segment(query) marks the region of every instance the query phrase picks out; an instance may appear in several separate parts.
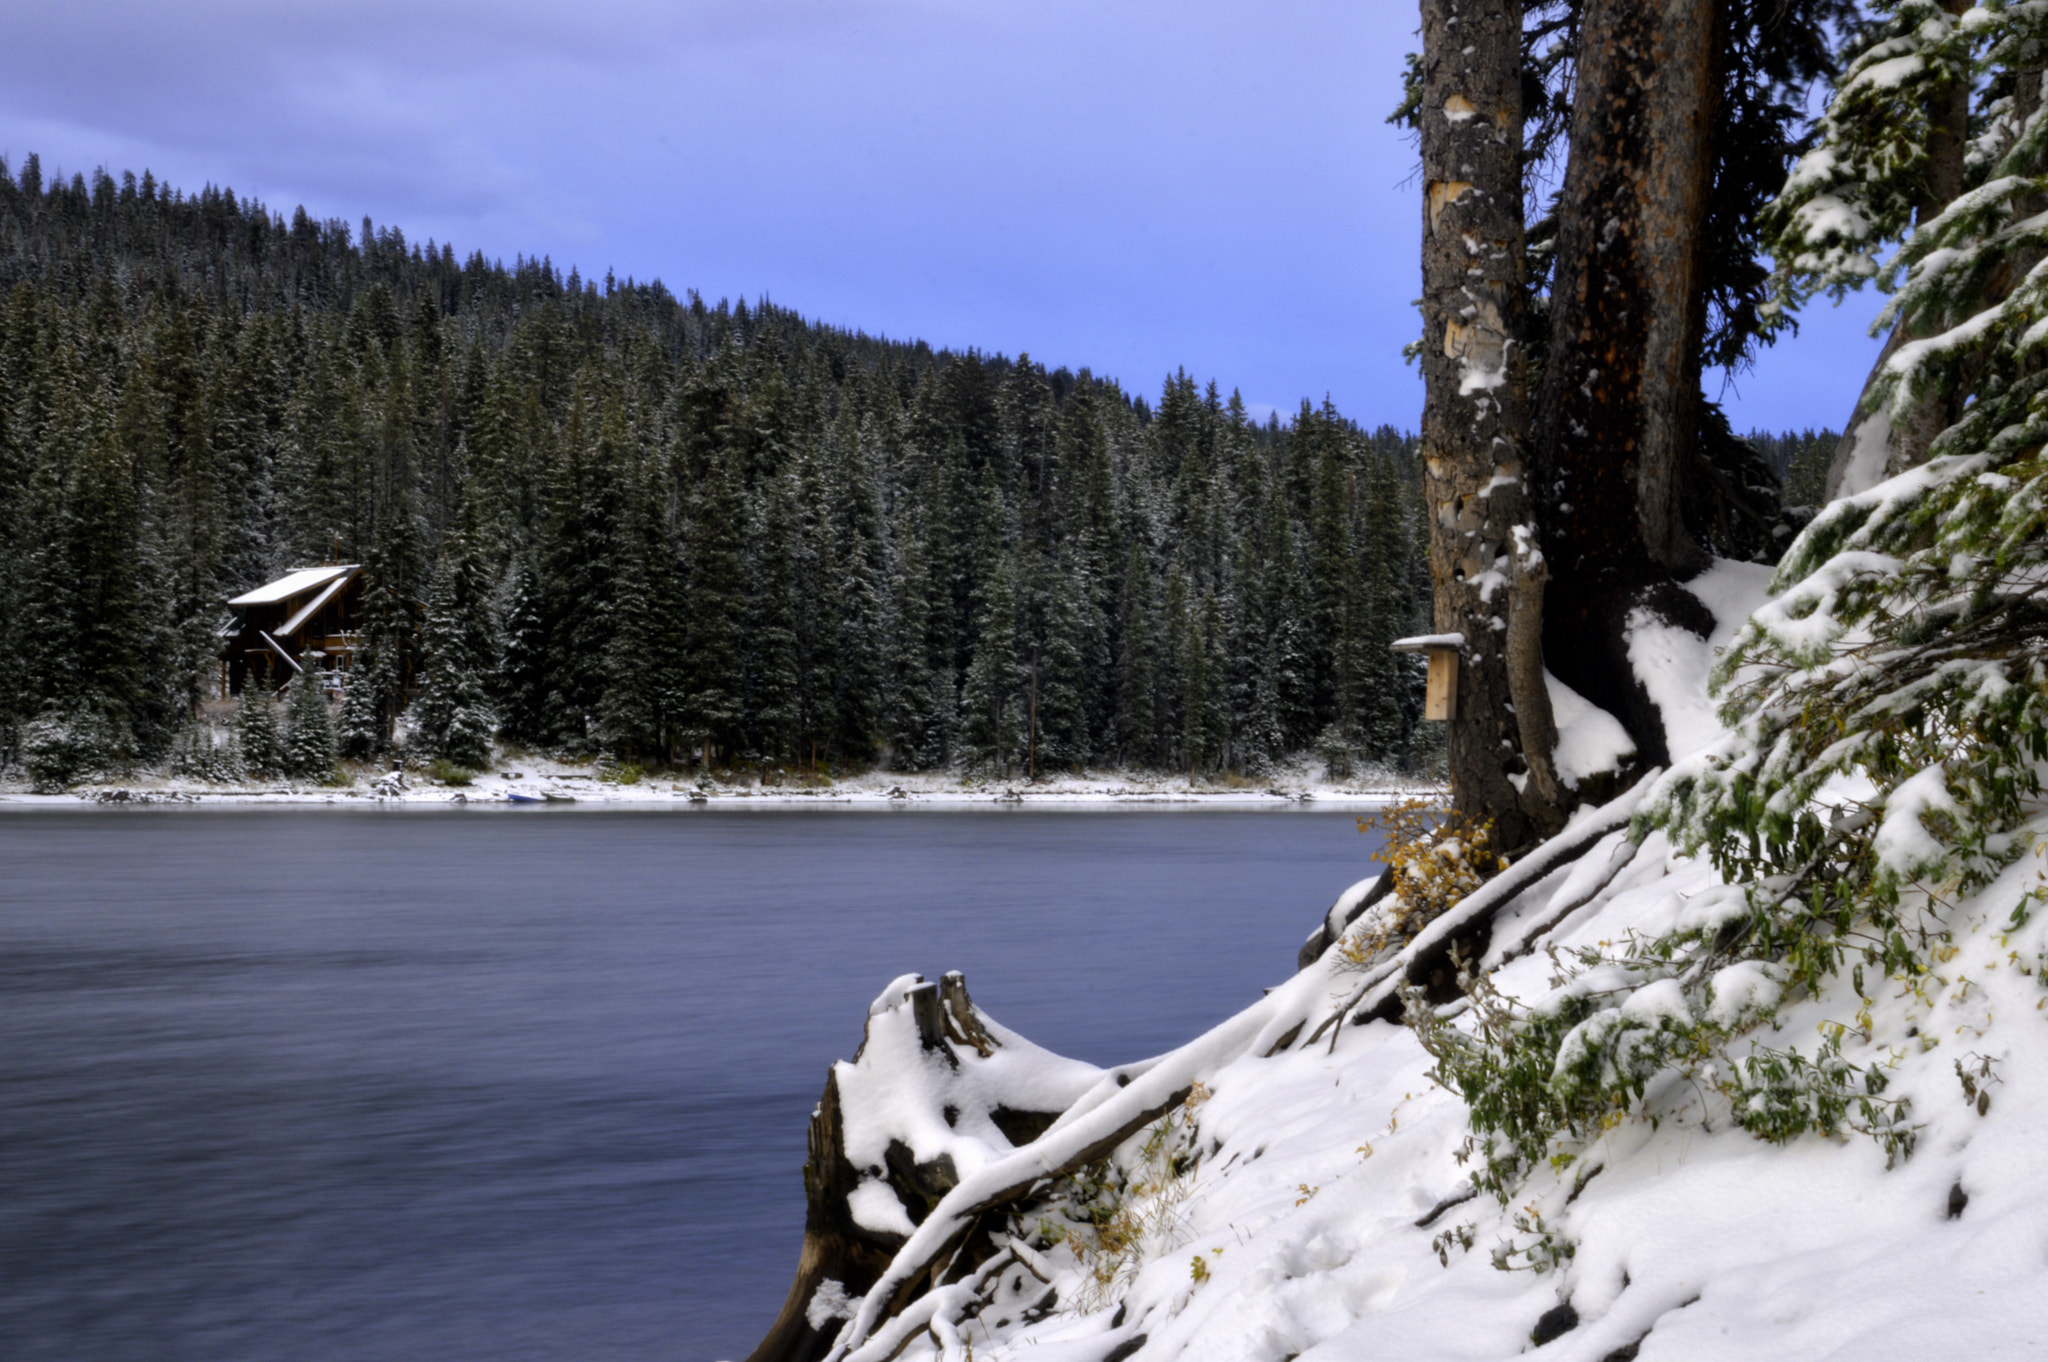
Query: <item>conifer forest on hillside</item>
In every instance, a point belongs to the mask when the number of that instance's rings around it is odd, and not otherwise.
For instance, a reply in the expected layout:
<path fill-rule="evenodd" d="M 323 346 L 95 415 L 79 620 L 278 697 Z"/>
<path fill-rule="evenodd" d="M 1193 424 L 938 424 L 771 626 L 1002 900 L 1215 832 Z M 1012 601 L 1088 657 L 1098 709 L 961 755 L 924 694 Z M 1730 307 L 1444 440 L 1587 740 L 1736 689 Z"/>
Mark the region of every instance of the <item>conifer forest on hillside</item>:
<path fill-rule="evenodd" d="M 1388 644 L 1431 625 L 1415 438 L 1305 401 L 1290 422 L 1253 420 L 1240 398 L 1176 372 L 1152 400 L 1098 377 L 977 351 L 952 352 L 821 325 L 768 302 L 709 305 L 651 284 L 563 275 L 543 258 L 505 266 L 364 224 L 281 217 L 224 189 L 187 195 L 132 175 L 51 180 L 33 156 L 0 176 L 0 752 L 53 782 L 193 751 L 196 715 L 217 693 L 223 602 L 298 565 L 364 564 L 364 639 L 337 717 L 342 756 L 379 757 L 402 731 L 409 751 L 481 767 L 492 741 L 665 765 L 983 770 L 1007 776 L 1109 764 L 1208 775 L 1257 771 L 1292 753 L 1426 771 L 1440 759 L 1441 735 L 1420 721 L 1421 678 Z M 1798 495 L 1833 435 L 1752 438 Z"/>

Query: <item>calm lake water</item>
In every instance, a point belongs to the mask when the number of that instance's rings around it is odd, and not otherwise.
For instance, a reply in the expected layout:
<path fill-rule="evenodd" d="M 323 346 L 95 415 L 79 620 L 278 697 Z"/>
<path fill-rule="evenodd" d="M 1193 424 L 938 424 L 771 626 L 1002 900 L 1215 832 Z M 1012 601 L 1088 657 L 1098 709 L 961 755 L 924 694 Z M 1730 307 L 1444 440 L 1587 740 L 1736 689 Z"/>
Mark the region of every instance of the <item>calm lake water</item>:
<path fill-rule="evenodd" d="M 1222 1019 L 1291 973 L 1297 945 L 1340 889 L 1374 869 L 1350 812 L 744 811 L 471 810 L 11 811 L 0 817 L 0 1357 L 11 1359 L 492 1359 L 691 1359 L 744 1356 L 781 1306 L 801 1238 L 805 1126 L 831 1061 L 851 1055 L 871 998 L 896 974 L 963 969 L 978 1005 L 1043 1045 L 1106 1065 L 1162 1051 Z"/>

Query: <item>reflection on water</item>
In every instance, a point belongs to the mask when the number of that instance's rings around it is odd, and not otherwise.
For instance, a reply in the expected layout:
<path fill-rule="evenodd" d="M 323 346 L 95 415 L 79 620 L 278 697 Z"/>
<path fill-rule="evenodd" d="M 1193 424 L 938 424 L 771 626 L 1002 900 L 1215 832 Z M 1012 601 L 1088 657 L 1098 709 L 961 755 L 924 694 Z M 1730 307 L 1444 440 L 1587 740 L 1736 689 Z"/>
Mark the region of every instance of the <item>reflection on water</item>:
<path fill-rule="evenodd" d="M 1105 1064 L 1156 1052 L 1219 1020 L 1291 971 L 1294 947 L 1338 890 L 1370 869 L 1348 813 L 334 811 L 325 810 L 8 812 L 0 821 L 0 1357 L 12 1359 L 521 1359 L 702 1358 L 745 1353 L 781 1304 L 801 1230 L 805 1123 L 829 1062 L 853 1049 L 868 999 L 896 973 L 963 968 L 981 1005 L 1040 1043 Z"/>

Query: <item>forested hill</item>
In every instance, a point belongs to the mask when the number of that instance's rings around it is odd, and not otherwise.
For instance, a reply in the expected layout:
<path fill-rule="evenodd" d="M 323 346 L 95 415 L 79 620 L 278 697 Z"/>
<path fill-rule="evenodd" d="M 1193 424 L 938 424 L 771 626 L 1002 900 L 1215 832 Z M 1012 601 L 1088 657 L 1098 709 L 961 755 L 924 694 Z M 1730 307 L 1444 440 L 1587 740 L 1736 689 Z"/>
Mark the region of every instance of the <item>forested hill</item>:
<path fill-rule="evenodd" d="M 225 600 L 301 563 L 364 562 L 372 611 L 347 742 L 362 756 L 389 740 L 404 696 L 428 750 L 458 749 L 490 725 L 517 742 L 646 759 L 871 763 L 1053 769 L 1107 761 L 1199 772 L 1246 769 L 1311 746 L 1394 764 L 1418 760 L 1415 684 L 1386 644 L 1424 624 L 1428 596 L 1411 441 L 1388 427 L 1367 435 L 1324 402 L 1280 425 L 1178 372 L 1150 404 L 1107 380 L 978 351 L 953 352 L 831 328 L 767 303 L 710 306 L 652 284 L 565 277 L 544 258 L 503 265 L 384 229 L 278 215 L 222 189 L 186 195 L 132 175 L 44 183 L 34 156 L 12 172 L 0 161 L 0 705 L 10 751 L 39 716 L 125 758 L 161 755 L 218 682 L 213 660 Z"/>

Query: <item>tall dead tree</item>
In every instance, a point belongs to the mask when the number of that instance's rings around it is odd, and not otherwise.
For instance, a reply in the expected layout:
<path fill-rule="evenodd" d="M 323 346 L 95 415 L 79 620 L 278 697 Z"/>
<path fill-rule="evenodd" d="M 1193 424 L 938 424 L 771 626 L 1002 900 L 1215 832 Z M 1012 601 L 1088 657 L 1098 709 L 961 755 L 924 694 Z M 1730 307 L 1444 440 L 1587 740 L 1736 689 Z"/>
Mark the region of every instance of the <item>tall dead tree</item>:
<path fill-rule="evenodd" d="M 1447 741 L 1452 785 L 1461 811 L 1494 824 L 1496 845 L 1517 848 L 1562 826 L 1562 798 L 1550 765 L 1555 736 L 1541 650 L 1546 570 L 1525 482 L 1527 414 L 1523 320 L 1526 294 L 1522 179 L 1521 0 L 1422 0 L 1424 49 L 1419 117 L 1425 188 L 1423 244 L 1425 402 L 1422 433 L 1436 630 L 1459 637 L 1460 672 Z"/>

